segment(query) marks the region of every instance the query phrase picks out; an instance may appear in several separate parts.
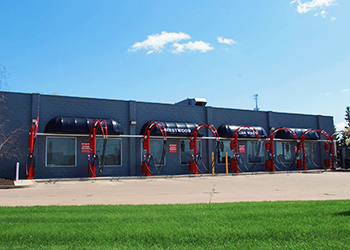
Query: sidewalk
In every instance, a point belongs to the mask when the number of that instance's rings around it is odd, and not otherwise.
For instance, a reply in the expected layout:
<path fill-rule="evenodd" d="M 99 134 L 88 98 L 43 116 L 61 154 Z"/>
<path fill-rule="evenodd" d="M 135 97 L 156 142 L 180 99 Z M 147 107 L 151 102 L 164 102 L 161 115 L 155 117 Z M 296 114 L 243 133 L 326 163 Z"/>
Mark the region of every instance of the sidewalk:
<path fill-rule="evenodd" d="M 134 178 L 106 178 L 63 180 L 36 180 L 35 185 L 28 188 L 0 189 L 0 206 L 71 205 L 89 205 L 102 204 L 106 205 L 129 204 L 166 204 L 215 203 L 249 201 L 311 200 L 327 200 L 350 199 L 350 172 L 329 171 L 327 172 L 320 172 L 261 174 L 202 176 L 196 176 L 190 175 L 186 176 Z"/>

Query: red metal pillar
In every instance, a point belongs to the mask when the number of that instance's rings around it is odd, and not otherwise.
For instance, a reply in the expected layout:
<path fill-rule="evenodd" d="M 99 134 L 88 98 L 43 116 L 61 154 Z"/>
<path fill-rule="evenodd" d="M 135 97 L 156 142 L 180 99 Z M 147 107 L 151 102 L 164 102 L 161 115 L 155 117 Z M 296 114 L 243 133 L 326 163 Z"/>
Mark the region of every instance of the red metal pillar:
<path fill-rule="evenodd" d="M 307 170 L 306 165 L 306 159 L 305 144 L 305 136 L 302 136 L 302 146 L 303 162 L 303 170 L 307 171 L 305 170 Z"/>
<path fill-rule="evenodd" d="M 334 138 L 330 137 L 330 144 L 331 142 L 330 149 L 331 165 L 331 170 L 335 170 L 334 163 L 334 150 L 333 139 Z"/>
<path fill-rule="evenodd" d="M 150 166 L 148 160 L 150 156 L 150 135 L 151 131 L 149 130 L 147 130 L 146 141 L 147 150 L 146 155 L 146 160 L 144 164 L 145 164 L 146 170 L 146 176 L 152 176 L 152 174 L 150 172 Z"/>
<path fill-rule="evenodd" d="M 197 134 L 195 131 L 194 136 L 194 155 L 196 158 L 197 154 L 198 150 L 197 145 Z M 196 159 L 195 160 L 195 170 L 194 174 L 197 175 L 200 173 L 198 171 Z"/>
<path fill-rule="evenodd" d="M 90 159 L 95 159 L 96 155 L 96 138 L 97 130 L 98 129 L 94 128 L 92 130 L 92 138 L 90 138 L 90 147 L 92 150 L 92 154 Z M 95 161 L 93 160 L 89 162 L 89 175 L 90 173 L 92 178 L 98 177 L 96 175 L 96 170 Z"/>
<path fill-rule="evenodd" d="M 234 140 L 235 146 L 235 155 L 234 159 L 235 157 L 234 161 L 235 159 L 234 168 L 234 172 L 237 173 L 241 173 L 241 171 L 239 169 L 238 152 L 239 153 L 238 137 L 238 133 L 235 133 L 234 136 L 235 136 Z"/>
<path fill-rule="evenodd" d="M 35 135 L 34 130 L 34 126 L 31 126 L 30 129 L 30 137 L 28 143 L 29 150 L 29 154 L 30 162 L 29 160 L 30 166 L 28 167 L 27 165 L 27 179 L 34 179 L 34 175 L 35 171 L 33 163 L 33 159 L 34 141 Z"/>
<path fill-rule="evenodd" d="M 274 145 L 273 140 L 274 136 L 273 133 L 270 137 L 270 141 L 271 145 L 270 144 L 271 159 L 271 172 L 276 172 L 275 167 L 274 160 L 273 156 L 274 158 Z"/>

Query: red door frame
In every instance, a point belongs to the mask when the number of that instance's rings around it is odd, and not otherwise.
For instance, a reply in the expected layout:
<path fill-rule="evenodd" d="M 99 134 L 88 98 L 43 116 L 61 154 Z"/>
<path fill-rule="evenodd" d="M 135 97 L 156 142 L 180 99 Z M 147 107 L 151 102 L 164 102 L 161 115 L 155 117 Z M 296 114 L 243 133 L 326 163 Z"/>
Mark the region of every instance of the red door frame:
<path fill-rule="evenodd" d="M 34 124 L 30 127 L 29 137 L 28 144 L 29 153 L 27 157 L 26 171 L 27 179 L 34 179 L 35 168 L 34 161 L 34 154 L 33 156 L 34 149 L 34 145 L 37 132 L 38 128 L 39 121 L 39 117 L 37 117 Z M 29 162 L 31 164 L 28 166 Z"/>
<path fill-rule="evenodd" d="M 245 129 L 250 129 L 255 135 L 258 140 L 261 141 L 261 139 L 260 135 L 256 129 L 254 127 L 250 126 L 239 126 L 234 132 L 231 138 L 230 147 L 231 150 L 234 151 L 234 158 L 235 162 L 233 164 L 233 171 L 236 173 L 240 173 L 238 159 L 237 157 L 239 153 L 238 150 L 238 137 L 241 131 L 242 131 Z"/>
<path fill-rule="evenodd" d="M 310 129 L 308 130 L 302 134 L 301 138 L 302 142 L 303 158 L 303 169 L 307 171 L 306 166 L 305 147 L 305 136 L 311 132 L 316 131 L 314 132 L 318 132 L 322 134 L 326 137 L 327 141 L 325 146 L 326 148 L 329 147 L 329 146 L 326 145 L 330 144 L 330 146 L 329 151 L 330 149 L 331 163 L 331 167 L 332 171 L 334 168 L 334 161 L 333 157 L 334 153 L 333 144 L 333 140 L 332 136 L 329 136 L 324 130 L 316 129 Z M 325 166 L 326 168 L 328 167 L 326 166 Z M 325 165 L 327 165 L 326 163 Z"/>
<path fill-rule="evenodd" d="M 143 149 L 147 151 L 145 155 L 144 156 L 145 161 L 142 164 L 142 173 L 146 173 L 146 176 L 152 176 L 151 172 L 150 171 L 150 166 L 147 160 L 150 156 L 150 135 L 152 131 L 157 126 L 160 131 L 164 140 L 168 139 L 167 138 L 167 136 L 164 124 L 160 122 L 151 122 L 149 123 L 148 123 L 144 132 L 143 143 Z"/>
<path fill-rule="evenodd" d="M 270 151 L 270 156 L 271 160 L 268 160 L 264 163 L 266 164 L 266 168 L 269 169 L 271 168 L 271 172 L 276 172 L 274 161 L 274 144 L 273 142 L 275 134 L 279 131 L 284 130 L 288 132 L 293 135 L 294 138 L 298 141 L 299 141 L 299 139 L 296 133 L 290 129 L 288 128 L 283 127 L 275 130 L 270 133 L 269 138 L 266 139 L 266 149 Z M 298 153 L 300 150 L 300 146 L 298 146 Z M 267 166 L 270 164 L 272 166 Z"/>
<path fill-rule="evenodd" d="M 96 119 L 94 119 L 91 125 L 90 130 L 89 144 L 90 146 L 90 159 L 91 159 L 88 164 L 88 168 L 89 174 L 91 174 L 92 179 L 93 178 L 97 177 L 96 172 L 96 167 L 94 159 L 97 157 L 96 150 L 96 137 L 98 129 L 100 128 L 104 139 L 107 139 L 108 134 L 107 123 L 104 119 L 100 120 Z M 104 125 L 101 124 L 104 123 Z"/>
<path fill-rule="evenodd" d="M 216 129 L 213 125 L 209 124 L 199 124 L 201 125 L 197 125 L 193 131 L 192 131 L 190 139 L 190 150 L 194 150 L 194 155 L 193 153 L 194 160 L 198 153 L 197 142 L 197 140 L 198 134 L 201 129 L 205 127 L 206 127 L 212 132 L 216 139 L 217 140 L 219 140 L 219 135 Z M 196 166 L 193 169 L 190 165 L 190 172 L 193 172 L 194 169 L 194 174 L 199 174 L 198 170 Z"/>

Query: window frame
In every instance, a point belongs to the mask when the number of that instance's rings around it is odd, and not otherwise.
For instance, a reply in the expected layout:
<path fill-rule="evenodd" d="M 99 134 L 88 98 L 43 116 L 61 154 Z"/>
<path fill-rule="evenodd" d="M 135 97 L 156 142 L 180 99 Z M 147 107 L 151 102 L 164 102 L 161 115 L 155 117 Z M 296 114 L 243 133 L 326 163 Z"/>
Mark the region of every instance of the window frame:
<path fill-rule="evenodd" d="M 221 146 L 219 146 L 217 159 L 217 163 L 221 165 L 225 165 L 226 163 L 227 162 L 223 162 L 219 161 L 221 157 L 222 157 L 226 158 L 225 157 L 225 154 L 222 156 L 221 155 L 221 153 L 225 153 L 225 152 L 226 151 L 221 151 Z M 230 150 L 230 146 L 231 140 L 223 140 L 219 142 L 222 143 L 228 143 L 228 147 Z M 231 150 L 227 152 L 228 154 L 228 162 L 229 164 L 231 157 L 232 159 L 232 155 L 229 154 L 233 151 Z M 224 147 L 225 149 L 225 146 Z"/>
<path fill-rule="evenodd" d="M 265 162 L 265 149 L 264 144 L 262 140 L 258 140 L 256 141 L 247 141 L 247 149 L 246 156 L 248 165 L 249 164 L 264 164 Z M 253 147 L 248 145 L 250 144 L 251 145 L 254 143 L 260 143 L 261 148 L 259 153 L 258 156 L 258 157 L 262 157 L 262 160 L 260 161 L 254 161 L 252 162 L 250 161 L 249 152 L 250 147 Z"/>
<path fill-rule="evenodd" d="M 60 168 L 73 167 L 77 167 L 77 138 L 75 137 L 68 137 L 52 136 L 48 136 L 46 137 L 45 146 L 45 167 L 52 168 L 56 168 L 56 167 Z M 52 139 L 50 138 L 59 139 L 74 139 L 74 165 L 48 165 L 48 139 Z"/>
<path fill-rule="evenodd" d="M 123 150 L 122 145 L 122 139 L 120 138 L 108 138 L 107 141 L 107 145 L 106 150 L 108 146 L 108 140 L 119 140 L 120 142 L 120 165 L 106 165 L 105 163 L 104 167 L 112 167 L 110 168 L 122 167 L 123 159 L 122 155 Z M 97 140 L 102 140 L 102 141 L 105 139 L 101 138 L 96 138 L 96 152 L 97 150 Z"/>
<path fill-rule="evenodd" d="M 316 143 L 312 141 L 305 141 L 305 153 L 309 153 L 310 152 L 306 152 L 307 145 L 311 146 L 313 151 L 312 153 L 313 153 L 312 157 L 313 156 L 312 160 L 310 160 L 310 154 L 308 154 L 309 156 L 309 161 L 308 163 L 316 162 Z"/>
<path fill-rule="evenodd" d="M 285 146 L 283 145 L 288 144 L 289 144 L 290 150 L 289 148 L 290 154 L 290 159 L 284 159 L 283 162 L 289 163 L 293 162 L 293 157 L 294 147 L 292 143 L 293 142 L 285 141 L 277 141 L 276 144 L 275 154 L 278 155 L 280 154 L 277 154 L 281 152 L 278 152 L 278 146 L 276 145 L 281 145 L 282 154 L 285 155 L 286 155 L 285 152 Z"/>
<path fill-rule="evenodd" d="M 190 140 L 191 139 L 180 139 L 179 142 L 180 153 L 179 157 L 179 161 L 181 166 L 187 166 L 189 165 L 189 161 L 188 163 L 182 163 L 182 153 L 183 153 L 181 149 L 181 141 L 183 141 L 186 146 L 186 142 L 189 146 Z M 197 143 L 199 143 L 199 145 L 197 145 L 197 150 L 202 156 L 202 142 L 201 140 L 197 140 Z M 192 150 L 188 151 L 190 152 L 190 153 L 194 151 Z M 199 151 L 198 149 L 199 147 Z"/>
<path fill-rule="evenodd" d="M 142 138 L 141 141 L 141 164 L 144 160 L 144 158 L 143 157 L 146 152 L 147 154 L 147 150 L 144 150 L 143 147 L 143 142 L 144 138 Z M 167 148 L 164 150 L 166 150 L 165 155 L 164 162 L 164 166 L 166 166 L 167 162 Z M 161 141 L 164 143 L 164 139 L 160 139 L 156 138 L 157 139 L 150 139 L 150 141 L 154 140 Z M 151 155 L 153 155 L 152 152 Z M 157 166 L 159 165 L 158 163 Z"/>

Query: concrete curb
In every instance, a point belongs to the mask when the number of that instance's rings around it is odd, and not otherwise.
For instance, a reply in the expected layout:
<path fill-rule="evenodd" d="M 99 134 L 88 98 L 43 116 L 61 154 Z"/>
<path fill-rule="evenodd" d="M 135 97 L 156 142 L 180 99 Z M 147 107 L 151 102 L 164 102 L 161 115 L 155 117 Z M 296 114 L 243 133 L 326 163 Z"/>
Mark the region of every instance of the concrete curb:
<path fill-rule="evenodd" d="M 25 188 L 29 187 L 34 186 L 36 185 L 36 181 L 30 180 L 17 180 L 19 181 L 14 181 L 14 185 L 0 185 L 0 189 L 6 189 L 21 188 Z"/>
<path fill-rule="evenodd" d="M 320 169 L 322 170 L 310 170 L 306 171 L 302 170 L 288 171 L 283 171 L 271 172 L 267 171 L 261 172 L 243 172 L 238 174 L 236 173 L 228 173 L 230 174 L 221 173 L 213 175 L 208 173 L 209 174 L 200 174 L 196 175 L 192 174 L 176 175 L 164 175 L 142 176 L 131 176 L 111 177 L 113 176 L 90 178 L 92 177 L 74 178 L 64 178 L 42 179 L 37 179 L 33 180 L 37 183 L 64 182 L 69 182 L 100 181 L 104 181 L 133 180 L 138 180 L 161 179 L 185 178 L 198 178 L 205 177 L 212 178 L 225 176 L 229 176 L 262 175 L 267 175 L 272 174 L 270 175 L 283 174 L 296 174 L 300 173 L 305 174 L 309 174 L 322 173 L 330 170 Z"/>

